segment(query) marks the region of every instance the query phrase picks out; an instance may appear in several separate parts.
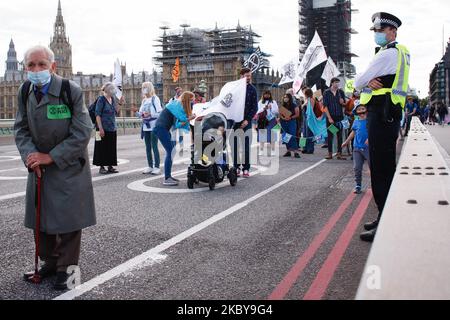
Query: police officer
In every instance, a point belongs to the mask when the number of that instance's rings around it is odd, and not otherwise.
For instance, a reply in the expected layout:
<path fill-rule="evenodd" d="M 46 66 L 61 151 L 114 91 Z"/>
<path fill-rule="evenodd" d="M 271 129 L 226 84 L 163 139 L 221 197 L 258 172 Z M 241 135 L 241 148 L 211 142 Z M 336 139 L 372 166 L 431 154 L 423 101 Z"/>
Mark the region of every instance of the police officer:
<path fill-rule="evenodd" d="M 361 103 L 368 107 L 368 127 L 371 176 L 373 193 L 379 212 L 379 216 L 377 220 L 364 226 L 367 232 L 361 234 L 361 239 L 371 243 L 374 239 L 396 169 L 396 147 L 402 115 L 402 110 L 405 106 L 408 86 L 410 63 L 410 57 L 408 49 L 396 42 L 398 28 L 402 25 L 402 21 L 390 13 L 380 12 L 373 15 L 372 19 L 375 41 L 378 46 L 375 57 L 365 72 L 357 76 L 355 80 L 355 88 L 361 90 Z"/>

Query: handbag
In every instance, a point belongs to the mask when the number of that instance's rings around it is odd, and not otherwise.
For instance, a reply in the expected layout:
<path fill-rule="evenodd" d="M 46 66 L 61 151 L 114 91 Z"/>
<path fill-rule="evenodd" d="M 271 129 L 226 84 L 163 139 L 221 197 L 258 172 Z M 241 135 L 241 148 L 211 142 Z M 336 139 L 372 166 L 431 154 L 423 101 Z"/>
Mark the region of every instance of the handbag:
<path fill-rule="evenodd" d="M 267 116 L 268 114 L 267 109 L 259 114 L 258 115 L 258 119 L 257 123 L 258 125 L 258 129 L 264 129 L 268 127 L 269 121 L 267 120 Z"/>

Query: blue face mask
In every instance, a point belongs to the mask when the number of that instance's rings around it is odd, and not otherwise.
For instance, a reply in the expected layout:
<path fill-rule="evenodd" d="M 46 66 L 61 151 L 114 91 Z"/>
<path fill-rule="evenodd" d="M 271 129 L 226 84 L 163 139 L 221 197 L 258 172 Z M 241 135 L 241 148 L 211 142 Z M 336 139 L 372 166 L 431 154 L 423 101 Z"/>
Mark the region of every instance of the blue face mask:
<path fill-rule="evenodd" d="M 375 43 L 378 45 L 383 47 L 388 44 L 389 41 L 387 40 L 386 35 L 385 33 L 379 32 L 375 32 Z"/>
<path fill-rule="evenodd" d="M 49 83 L 51 79 L 51 74 L 49 70 L 43 70 L 45 71 L 36 72 L 32 72 L 30 71 L 27 73 L 28 79 L 33 85 L 39 86 L 43 86 Z"/>

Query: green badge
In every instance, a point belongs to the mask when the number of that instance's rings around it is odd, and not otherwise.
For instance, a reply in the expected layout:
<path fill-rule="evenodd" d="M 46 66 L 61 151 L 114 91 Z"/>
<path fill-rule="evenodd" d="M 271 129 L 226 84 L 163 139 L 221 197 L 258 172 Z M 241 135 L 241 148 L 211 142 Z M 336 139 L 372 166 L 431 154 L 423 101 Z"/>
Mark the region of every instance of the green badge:
<path fill-rule="evenodd" d="M 334 135 L 336 135 L 339 131 L 339 129 L 334 125 L 332 123 L 328 129 L 328 131 L 329 131 Z"/>
<path fill-rule="evenodd" d="M 307 139 L 305 138 L 301 138 L 300 141 L 299 145 L 301 148 L 305 148 L 307 143 Z"/>
<path fill-rule="evenodd" d="M 71 119 L 72 115 L 68 106 L 64 105 L 48 105 L 47 112 L 47 116 L 49 120 L 58 120 Z"/>

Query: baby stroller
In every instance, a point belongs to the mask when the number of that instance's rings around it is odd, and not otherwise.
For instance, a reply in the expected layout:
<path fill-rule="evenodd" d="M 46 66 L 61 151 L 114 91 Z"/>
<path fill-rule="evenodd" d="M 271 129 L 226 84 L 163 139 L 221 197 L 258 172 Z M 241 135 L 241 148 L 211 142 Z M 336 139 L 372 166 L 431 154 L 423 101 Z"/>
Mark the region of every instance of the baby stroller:
<path fill-rule="evenodd" d="M 227 118 L 221 113 L 212 113 L 195 122 L 194 132 L 195 142 L 192 152 L 191 164 L 188 169 L 187 184 L 189 189 L 194 189 L 194 185 L 202 182 L 208 184 L 211 191 L 215 189 L 216 184 L 223 182 L 227 176 L 231 186 L 235 187 L 238 181 L 236 168 L 230 168 L 227 162 L 226 146 L 227 146 L 226 140 Z"/>

